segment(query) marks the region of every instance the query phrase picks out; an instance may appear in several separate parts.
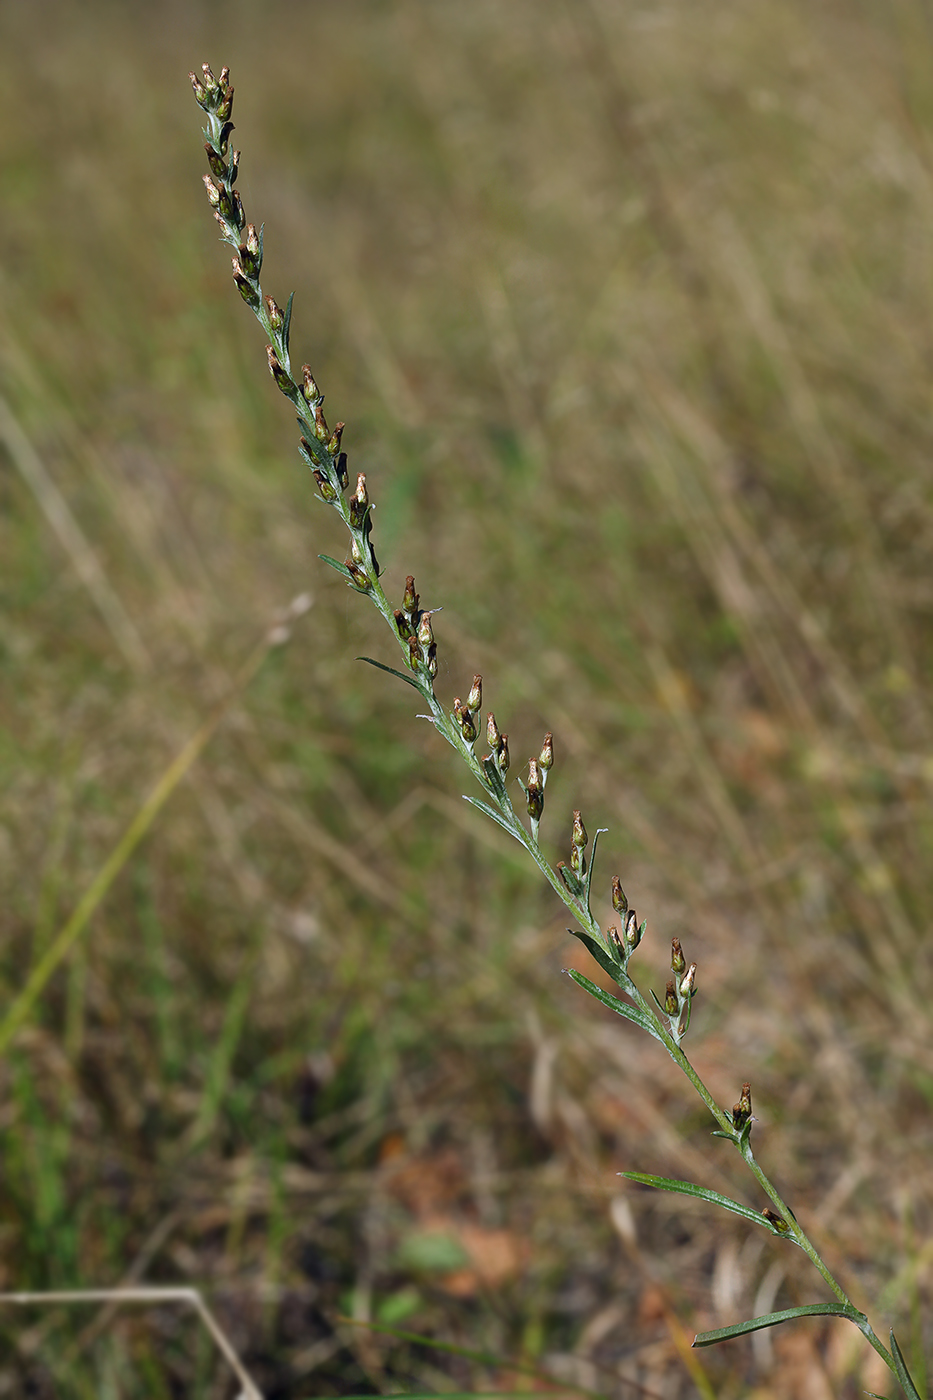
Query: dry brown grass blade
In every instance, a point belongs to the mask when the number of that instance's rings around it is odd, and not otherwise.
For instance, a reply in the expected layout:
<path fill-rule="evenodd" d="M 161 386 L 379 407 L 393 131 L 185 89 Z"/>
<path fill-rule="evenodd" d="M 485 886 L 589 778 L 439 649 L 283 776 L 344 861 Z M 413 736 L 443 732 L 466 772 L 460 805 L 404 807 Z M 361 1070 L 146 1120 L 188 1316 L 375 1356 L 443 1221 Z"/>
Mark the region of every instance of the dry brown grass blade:
<path fill-rule="evenodd" d="M 863 740 L 876 746 L 886 738 L 839 655 L 814 616 L 786 578 L 781 576 L 723 484 L 728 449 L 711 425 L 669 385 L 651 382 L 652 396 L 659 414 L 697 457 L 703 472 L 702 484 L 688 479 L 676 466 L 676 446 L 668 446 L 654 434 L 646 442 L 668 505 L 681 517 L 687 538 L 739 629 L 748 656 L 768 689 L 786 705 L 790 718 L 810 740 L 824 747 L 831 742 L 788 659 L 793 649 L 783 645 L 777 622 L 808 651 L 826 676 L 837 703 L 855 723 Z M 836 811 L 858 868 L 865 872 L 880 915 L 893 941 L 873 940 L 871 944 L 891 986 L 908 995 L 899 958 L 908 958 L 917 935 L 899 898 L 893 876 L 841 778 L 832 779 Z M 763 587 L 767 606 L 756 604 L 746 585 L 737 586 L 744 564 L 751 567 Z M 735 556 L 733 564 L 724 580 L 723 561 Z"/>
<path fill-rule="evenodd" d="M 67 502 L 5 398 L 0 395 L 0 437 L 14 465 L 31 492 L 87 590 L 130 669 L 145 674 L 151 669 L 151 660 L 139 633 L 110 582 L 93 547 L 81 528 Z"/>
<path fill-rule="evenodd" d="M 900 665 L 911 675 L 914 669 L 912 649 L 902 627 L 901 615 L 892 601 L 892 589 L 877 524 L 856 473 L 848 471 L 832 434 L 827 429 L 817 397 L 810 385 L 804 369 L 770 299 L 767 287 L 751 250 L 733 221 L 720 215 L 718 233 L 711 245 L 719 251 L 722 269 L 732 283 L 744 311 L 781 384 L 790 417 L 804 455 L 816 476 L 824 479 L 847 524 L 853 548 L 859 558 L 865 603 L 876 610 L 878 629 L 891 640 Z"/>
<path fill-rule="evenodd" d="M 242 1387 L 240 1400 L 263 1400 L 262 1394 L 250 1377 L 230 1340 L 209 1308 L 199 1290 L 192 1288 L 164 1287 L 130 1287 L 128 1288 L 51 1291 L 47 1292 L 12 1292 L 0 1294 L 0 1304 L 19 1306 L 41 1306 L 95 1304 L 160 1306 L 170 1303 L 187 1305 L 193 1308 L 218 1349 L 225 1359 Z"/>

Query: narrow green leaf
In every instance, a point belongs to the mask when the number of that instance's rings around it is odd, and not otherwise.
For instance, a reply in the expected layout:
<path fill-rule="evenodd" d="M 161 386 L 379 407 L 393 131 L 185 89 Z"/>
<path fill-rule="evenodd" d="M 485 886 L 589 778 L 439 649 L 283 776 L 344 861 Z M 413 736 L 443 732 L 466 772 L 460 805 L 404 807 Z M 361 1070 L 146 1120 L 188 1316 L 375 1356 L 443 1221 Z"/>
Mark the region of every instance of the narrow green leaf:
<path fill-rule="evenodd" d="M 897 1378 L 908 1400 L 922 1400 L 908 1370 L 901 1350 L 892 1329 L 890 1333 L 891 1350 L 894 1359 Z"/>
<path fill-rule="evenodd" d="M 488 756 L 481 760 L 486 777 L 490 792 L 501 802 L 508 802 L 507 790 L 504 780 L 496 762 L 492 756 Z"/>
<path fill-rule="evenodd" d="M 295 292 L 293 290 L 289 296 L 283 318 L 283 324 L 281 337 L 287 360 L 289 353 L 289 346 L 290 324 L 292 312 L 292 308 Z"/>
<path fill-rule="evenodd" d="M 608 829 L 598 829 L 594 835 L 590 859 L 585 879 L 585 884 L 583 892 L 583 897 L 588 914 L 590 911 L 590 889 L 594 870 L 598 840 L 600 834 L 608 834 Z"/>
<path fill-rule="evenodd" d="M 623 1172 L 619 1174 L 628 1179 L 657 1189 L 691 1196 L 719 1206 L 764 1227 L 771 1233 L 781 1238 L 785 1237 L 784 1233 L 773 1226 L 763 1215 L 752 1208 L 740 1203 L 713 1190 L 688 1182 L 635 1172 Z"/>
<path fill-rule="evenodd" d="M 422 688 L 414 678 L 403 673 L 385 664 L 371 658 L 364 656 L 359 656 L 355 659 L 365 662 L 394 676 L 415 688 L 420 694 L 424 694 Z"/>
<path fill-rule="evenodd" d="M 519 840 L 515 833 L 502 816 L 491 807 L 479 799 L 464 794 L 464 800 L 483 812 L 497 823 L 510 835 Z"/>
<path fill-rule="evenodd" d="M 573 870 L 568 865 L 564 864 L 558 872 L 565 886 L 574 898 L 578 901 L 582 901 L 585 890 L 585 884 Z"/>
<path fill-rule="evenodd" d="M 493 1353 L 476 1350 L 383 1324 L 338 1316 L 337 1321 L 345 1326 L 362 1327 L 370 1331 L 417 1344 L 436 1351 L 473 1360 L 483 1365 L 494 1366 L 499 1369 L 543 1378 L 552 1390 L 555 1386 L 554 1378 L 539 1366 Z M 594 1400 L 608 1400 L 605 1396 L 596 1391 L 575 1383 L 565 1383 L 556 1387 L 558 1392 L 565 1391 L 590 1397 Z M 503 1392 L 483 1392 L 477 1396 L 502 1394 Z M 456 1396 L 449 1396 L 447 1400 L 456 1400 Z"/>
<path fill-rule="evenodd" d="M 593 937 L 579 930 L 568 929 L 569 933 L 583 943 L 594 959 L 620 987 L 625 988 L 630 981 L 622 967 L 613 958 L 607 949 Z"/>
<path fill-rule="evenodd" d="M 299 414 L 297 419 L 299 427 L 309 447 L 305 448 L 299 442 L 299 450 L 304 459 L 312 466 L 316 466 L 326 472 L 331 465 L 331 458 L 325 447 L 317 440 L 313 425 L 305 418 Z"/>
<path fill-rule="evenodd" d="M 318 558 L 327 564 L 352 582 L 352 576 L 346 565 L 324 554 L 319 554 Z"/>
<path fill-rule="evenodd" d="M 602 989 L 583 975 L 574 969 L 569 969 L 569 975 L 574 981 L 591 995 L 616 1013 L 628 1019 L 644 1030 L 654 1035 L 654 1030 L 650 1022 L 646 1019 L 641 1011 Z"/>
<path fill-rule="evenodd" d="M 715 1330 L 697 1334 L 693 1343 L 693 1347 L 703 1347 L 802 1317 L 811 1316 L 844 1316 L 859 1326 L 865 1320 L 863 1315 L 853 1308 L 840 1304 L 816 1304 L 795 1307 L 755 1318 L 742 1323 Z"/>

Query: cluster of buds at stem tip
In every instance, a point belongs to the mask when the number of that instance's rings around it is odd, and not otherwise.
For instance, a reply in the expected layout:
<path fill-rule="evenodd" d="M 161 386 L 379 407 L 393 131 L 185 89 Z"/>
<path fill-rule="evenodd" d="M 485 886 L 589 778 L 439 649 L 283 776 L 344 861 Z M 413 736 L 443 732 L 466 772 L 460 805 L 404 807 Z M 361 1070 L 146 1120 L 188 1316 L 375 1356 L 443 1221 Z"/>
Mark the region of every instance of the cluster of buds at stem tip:
<path fill-rule="evenodd" d="M 478 735 L 477 720 L 479 711 L 482 705 L 482 675 L 476 674 L 473 678 L 473 682 L 465 705 L 459 696 L 453 701 L 454 719 L 466 744 L 471 748 L 476 741 Z"/>
<path fill-rule="evenodd" d="M 211 173 L 204 177 L 205 188 L 216 219 L 220 224 L 228 241 L 237 247 L 246 222 L 242 202 L 234 184 L 238 173 L 240 153 L 229 149 L 229 138 L 234 128 L 230 119 L 233 105 L 233 89 L 229 82 L 229 69 L 223 68 L 219 79 L 215 77 L 209 65 L 203 63 L 200 78 L 194 73 L 189 74 L 196 99 L 210 119 L 206 134 L 209 138 L 205 149 Z M 249 300 L 239 278 L 250 278 L 253 274 L 244 263 L 236 263 L 234 274 L 244 298 Z"/>
<path fill-rule="evenodd" d="M 645 932 L 647 921 L 645 920 L 639 925 L 637 914 L 634 908 L 630 908 L 627 898 L 622 887 L 620 878 L 617 876 L 612 879 L 612 907 L 620 917 L 621 929 L 612 926 L 606 933 L 610 943 L 620 954 L 625 962 L 640 944 Z"/>
<path fill-rule="evenodd" d="M 491 751 L 490 757 L 494 759 L 499 770 L 503 777 L 507 774 L 510 764 L 508 734 L 500 732 L 493 712 L 489 712 L 487 717 L 486 736 Z"/>
<path fill-rule="evenodd" d="M 203 177 L 207 197 L 225 239 L 236 251 L 231 263 L 234 280 L 242 298 L 259 319 L 272 343 L 266 346 L 269 370 L 278 388 L 299 410 L 300 422 L 309 436 L 300 438 L 300 451 L 313 473 L 320 495 L 325 502 L 339 506 L 353 534 L 353 545 L 344 566 L 354 586 L 369 593 L 381 573 L 370 540 L 370 508 L 363 475 L 345 513 L 338 498 L 350 485 L 346 455 L 341 449 L 342 422 L 331 431 L 323 412 L 323 398 L 309 366 L 303 365 L 300 389 L 291 376 L 289 353 L 290 306 L 284 311 L 271 296 L 263 295 L 259 279 L 262 266 L 262 234 L 253 223 L 248 225 L 239 192 L 233 187 L 239 170 L 240 153 L 231 149 L 233 91 L 226 66 L 216 78 L 209 65 L 203 63 L 200 76 L 189 74 L 198 103 L 208 116 L 206 152 L 210 173 Z M 424 661 L 430 670 L 430 656 Z"/>
<path fill-rule="evenodd" d="M 188 74 L 197 100 L 204 111 L 219 118 L 223 122 L 229 121 L 232 110 L 234 89 L 229 83 L 229 68 L 223 67 L 218 79 L 213 73 L 209 65 L 205 63 L 201 67 L 201 79 L 193 73 Z"/>

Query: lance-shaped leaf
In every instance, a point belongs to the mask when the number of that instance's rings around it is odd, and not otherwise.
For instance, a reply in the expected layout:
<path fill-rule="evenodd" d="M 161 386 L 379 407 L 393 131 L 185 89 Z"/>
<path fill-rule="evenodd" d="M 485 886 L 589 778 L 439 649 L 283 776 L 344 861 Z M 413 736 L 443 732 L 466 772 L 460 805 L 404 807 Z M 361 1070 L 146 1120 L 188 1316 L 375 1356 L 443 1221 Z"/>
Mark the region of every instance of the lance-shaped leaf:
<path fill-rule="evenodd" d="M 517 840 L 521 840 L 511 828 L 503 817 L 487 804 L 480 800 L 468 795 L 463 795 L 466 801 L 483 812 L 491 818 L 507 832 Z"/>
<path fill-rule="evenodd" d="M 890 1333 L 891 1348 L 898 1380 L 908 1400 L 923 1400 L 916 1387 L 909 1373 L 901 1350 L 892 1329 Z"/>
<path fill-rule="evenodd" d="M 503 776 L 494 757 L 488 756 L 482 759 L 482 767 L 485 774 L 490 792 L 498 801 L 507 807 L 511 807 L 511 803 Z"/>
<path fill-rule="evenodd" d="M 309 421 L 307 417 L 299 414 L 297 421 L 304 438 L 304 442 L 299 442 L 299 451 L 301 455 L 308 464 L 326 470 L 331 467 L 331 457 L 325 446 L 317 439 L 313 419 Z M 326 557 L 319 554 L 319 558 Z"/>
<path fill-rule="evenodd" d="M 619 1174 L 632 1181 L 658 1189 L 691 1196 L 719 1206 L 764 1227 L 771 1233 L 782 1238 L 786 1237 L 784 1232 L 771 1223 L 764 1215 L 754 1209 L 723 1195 L 717 1191 L 684 1181 L 635 1172 L 623 1172 Z"/>
<path fill-rule="evenodd" d="M 415 688 L 420 694 L 424 695 L 424 691 L 421 685 L 413 678 L 385 664 L 371 658 L 364 656 L 359 656 L 356 659 L 367 663 L 396 677 Z"/>
<path fill-rule="evenodd" d="M 579 930 L 567 929 L 570 933 L 581 941 L 594 959 L 620 987 L 626 989 L 632 983 L 625 971 L 612 957 L 599 941 L 587 934 Z"/>
<path fill-rule="evenodd" d="M 565 887 L 578 902 L 582 902 L 586 888 L 585 882 L 566 863 L 562 862 L 556 867 Z M 586 908 L 589 915 L 589 908 L 587 904 Z"/>
<path fill-rule="evenodd" d="M 295 293 L 293 290 L 289 295 L 283 318 L 283 324 L 281 332 L 281 340 L 283 349 L 285 353 L 285 367 L 290 373 L 289 353 L 290 324 Z"/>
<path fill-rule="evenodd" d="M 765 1315 L 741 1323 L 715 1330 L 697 1334 L 692 1345 L 696 1347 L 703 1347 L 802 1317 L 815 1316 L 838 1316 L 847 1318 L 861 1328 L 866 1321 L 865 1315 L 860 1313 L 853 1307 L 840 1304 L 823 1303 L 795 1307 Z M 915 1390 L 910 1400 L 917 1395 Z"/>
<path fill-rule="evenodd" d="M 655 1028 L 643 1012 L 602 989 L 582 974 L 571 968 L 568 973 L 572 979 L 591 995 L 616 1013 L 628 1019 L 659 1040 Z"/>
<path fill-rule="evenodd" d="M 324 554 L 319 554 L 318 558 L 327 564 L 352 582 L 352 574 L 346 565 Z"/>

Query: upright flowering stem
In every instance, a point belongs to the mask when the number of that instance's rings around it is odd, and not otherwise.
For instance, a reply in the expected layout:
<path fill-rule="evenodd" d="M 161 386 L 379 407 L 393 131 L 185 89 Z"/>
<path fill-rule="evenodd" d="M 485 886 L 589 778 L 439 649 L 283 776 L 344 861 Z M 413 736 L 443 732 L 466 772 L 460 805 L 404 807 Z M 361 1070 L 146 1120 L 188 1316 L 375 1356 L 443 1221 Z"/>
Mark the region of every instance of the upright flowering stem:
<path fill-rule="evenodd" d="M 589 840 L 580 810 L 573 812 L 569 860 L 553 866 L 538 841 L 547 781 L 555 760 L 553 734 L 547 734 L 538 757 L 529 759 L 526 781 L 519 780 L 530 825 L 526 828 L 514 807 L 506 784 L 510 763 L 508 739 L 489 712 L 484 730 L 490 753 L 479 759 L 474 749 L 481 731 L 482 677 L 475 675 L 465 702 L 458 696 L 449 712 L 436 697 L 437 650 L 432 617 L 439 609 L 423 609 L 411 575 L 397 607 L 385 595 L 372 540 L 373 503 L 366 475 L 358 474 L 352 495 L 346 454 L 342 449 L 343 422 L 330 429 L 323 411 L 324 398 L 307 364 L 295 378 L 289 352 L 292 296 L 283 308 L 262 290 L 263 230 L 248 222 L 236 182 L 241 155 L 231 148 L 233 92 L 226 67 L 217 78 L 205 64 L 200 76 L 190 75 L 196 98 L 208 121 L 204 131 L 210 174 L 203 176 L 207 198 L 225 242 L 233 249 L 232 272 L 237 290 L 264 330 L 269 373 L 298 416 L 299 452 L 312 473 L 320 500 L 338 513 L 350 537 L 346 561 L 319 556 L 344 577 L 349 587 L 369 599 L 384 619 L 402 656 L 402 670 L 361 657 L 414 687 L 429 712 L 424 716 L 459 755 L 483 791 L 483 798 L 466 797 L 522 845 L 580 928 L 570 929 L 629 1000 L 623 1002 L 575 971 L 570 975 L 592 995 L 659 1041 L 706 1105 L 717 1125 L 716 1135 L 730 1140 L 772 1205 L 760 1214 L 703 1188 L 634 1173 L 626 1174 L 655 1186 L 697 1195 L 757 1221 L 776 1237 L 792 1241 L 806 1253 L 839 1302 L 790 1310 L 697 1338 L 700 1345 L 806 1312 L 831 1311 L 855 1323 L 894 1373 L 909 1400 L 919 1400 L 893 1336 L 890 1353 L 850 1301 L 755 1158 L 751 1148 L 751 1090 L 746 1083 L 732 1113 L 718 1105 L 681 1048 L 696 990 L 697 964 L 688 964 L 679 940 L 672 940 L 670 979 L 662 1002 L 652 991 L 653 1007 L 629 976 L 628 963 L 644 937 L 646 925 L 630 907 L 618 877 L 612 881 L 611 903 L 620 923 L 604 932 L 591 910 L 591 885 L 599 831 L 587 856 Z"/>

